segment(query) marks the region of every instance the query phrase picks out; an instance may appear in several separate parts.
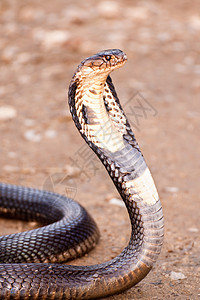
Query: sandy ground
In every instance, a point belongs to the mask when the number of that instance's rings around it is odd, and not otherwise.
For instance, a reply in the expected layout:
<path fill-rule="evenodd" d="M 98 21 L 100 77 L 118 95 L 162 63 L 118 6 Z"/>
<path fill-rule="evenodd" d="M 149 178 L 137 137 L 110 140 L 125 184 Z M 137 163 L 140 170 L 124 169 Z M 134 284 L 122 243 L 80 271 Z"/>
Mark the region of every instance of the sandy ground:
<path fill-rule="evenodd" d="M 71 196 L 84 205 L 96 219 L 101 232 L 100 242 L 92 252 L 74 263 L 81 264 L 91 264 L 103 262 L 117 255 L 128 242 L 130 231 L 128 218 L 125 209 L 115 204 L 111 204 L 110 199 L 119 197 L 105 170 L 84 144 L 71 119 L 68 108 L 66 95 L 69 83 L 75 69 L 82 59 L 101 50 L 109 48 L 120 48 L 128 54 L 128 62 L 122 69 L 115 72 L 112 77 L 122 103 L 125 109 L 147 162 L 154 176 L 163 205 L 165 218 L 165 240 L 161 255 L 150 274 L 139 284 L 123 294 L 111 297 L 108 299 L 200 299 L 200 203 L 199 188 L 200 162 L 199 157 L 200 141 L 199 137 L 200 117 L 200 55 L 200 1 L 188 1 L 97 1 L 59 0 L 55 1 L 1 0 L 0 5 L 0 152 L 0 180 L 5 182 L 49 189 Z M 35 224 L 0 219 L 0 234 L 22 231 L 35 226 Z M 178 274 L 183 279 L 173 279 L 174 272 Z"/>

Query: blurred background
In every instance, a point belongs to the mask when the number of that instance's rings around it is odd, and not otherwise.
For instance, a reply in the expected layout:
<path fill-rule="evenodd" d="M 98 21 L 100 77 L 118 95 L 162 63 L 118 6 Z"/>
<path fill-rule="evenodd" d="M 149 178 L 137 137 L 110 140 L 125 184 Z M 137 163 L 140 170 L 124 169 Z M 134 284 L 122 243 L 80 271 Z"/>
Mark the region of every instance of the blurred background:
<path fill-rule="evenodd" d="M 117 255 L 129 240 L 129 222 L 125 210 L 122 206 L 117 193 L 104 169 L 80 137 L 71 119 L 67 102 L 67 92 L 69 83 L 78 64 L 85 58 L 104 49 L 119 48 L 127 54 L 128 60 L 125 66 L 112 74 L 114 84 L 157 185 L 163 205 L 165 218 L 165 242 L 159 259 L 152 271 L 142 282 L 122 295 L 110 297 L 112 299 L 200 299 L 200 224 L 199 179 L 200 162 L 199 158 L 200 142 L 199 134 L 200 120 L 200 2 L 184 0 L 169 1 L 165 0 L 133 1 L 129 0 L 105 1 L 52 0 L 46 1 L 30 0 L 0 0 L 0 180 L 5 182 L 47 189 L 66 194 L 82 203 L 96 219 L 101 231 L 101 239 L 96 249 L 74 264 L 91 264 L 103 262 Z M 34 222 L 29 224 L 19 221 L 9 221 L 0 219 L 0 234 L 20 231 L 37 226 Z"/>

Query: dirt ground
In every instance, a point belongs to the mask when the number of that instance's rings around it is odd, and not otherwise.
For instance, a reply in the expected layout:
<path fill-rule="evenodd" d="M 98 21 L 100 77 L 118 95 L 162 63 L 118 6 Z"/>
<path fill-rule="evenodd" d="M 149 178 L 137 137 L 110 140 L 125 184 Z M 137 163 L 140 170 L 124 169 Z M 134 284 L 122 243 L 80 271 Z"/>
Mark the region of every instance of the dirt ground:
<path fill-rule="evenodd" d="M 199 158 L 200 142 L 199 134 L 200 122 L 200 1 L 177 0 L 173 1 L 130 1 L 98 1 L 59 0 L 55 1 L 21 0 L 1 0 L 0 7 L 0 181 L 16 184 L 48 189 L 67 194 L 82 203 L 94 217 L 98 224 L 101 232 L 100 242 L 92 252 L 73 263 L 78 264 L 91 264 L 103 262 L 119 254 L 128 241 L 130 232 L 129 222 L 125 208 L 119 206 L 119 202 L 111 200 L 119 197 L 105 170 L 84 143 L 76 129 L 69 113 L 67 101 L 67 89 L 75 68 L 84 58 L 104 49 L 117 48 L 124 50 L 129 60 L 123 68 L 113 73 L 112 77 L 122 103 L 156 182 L 163 206 L 165 219 L 165 239 L 161 254 L 153 269 L 143 281 L 125 293 L 108 298 L 113 300 L 130 299 L 200 299 L 200 199 L 199 192 L 200 162 Z M 36 224 L 0 219 L 0 233 L 4 234 L 34 228 Z"/>

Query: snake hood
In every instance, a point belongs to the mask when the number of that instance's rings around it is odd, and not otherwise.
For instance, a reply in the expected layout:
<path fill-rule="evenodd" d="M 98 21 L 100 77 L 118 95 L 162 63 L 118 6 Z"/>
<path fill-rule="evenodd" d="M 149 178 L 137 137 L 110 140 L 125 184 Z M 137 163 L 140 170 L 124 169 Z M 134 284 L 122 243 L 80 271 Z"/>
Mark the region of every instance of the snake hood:
<path fill-rule="evenodd" d="M 121 149 L 126 141 L 126 136 L 130 134 L 128 131 L 130 128 L 126 117 L 120 104 L 109 74 L 114 70 L 124 65 L 127 59 L 126 53 L 118 49 L 108 50 L 102 51 L 82 61 L 75 73 L 70 84 L 69 93 L 69 104 L 73 119 L 79 131 L 89 145 L 95 147 L 107 149 L 112 152 L 114 152 Z M 132 135 L 129 139 L 135 143 L 134 135 Z"/>

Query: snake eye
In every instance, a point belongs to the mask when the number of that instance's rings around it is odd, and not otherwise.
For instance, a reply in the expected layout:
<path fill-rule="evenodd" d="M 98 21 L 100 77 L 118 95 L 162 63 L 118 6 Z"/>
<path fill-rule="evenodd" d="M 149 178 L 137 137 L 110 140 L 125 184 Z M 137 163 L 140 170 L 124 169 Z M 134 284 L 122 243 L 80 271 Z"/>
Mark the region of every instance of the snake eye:
<path fill-rule="evenodd" d="M 111 60 L 111 55 L 106 55 L 105 58 L 108 62 L 109 61 Z"/>

